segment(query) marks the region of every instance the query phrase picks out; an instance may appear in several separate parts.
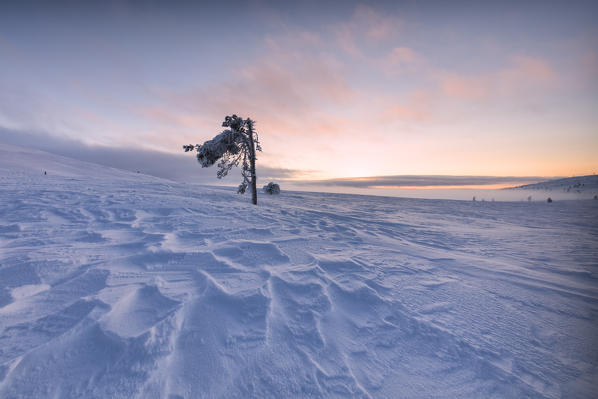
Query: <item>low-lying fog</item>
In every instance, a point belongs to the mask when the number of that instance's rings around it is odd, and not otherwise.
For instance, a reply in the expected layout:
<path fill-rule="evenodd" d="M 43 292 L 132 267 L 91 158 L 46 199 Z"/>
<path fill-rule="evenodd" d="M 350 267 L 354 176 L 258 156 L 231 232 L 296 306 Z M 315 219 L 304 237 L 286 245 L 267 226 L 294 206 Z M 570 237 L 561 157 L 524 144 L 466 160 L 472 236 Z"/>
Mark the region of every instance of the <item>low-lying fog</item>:
<path fill-rule="evenodd" d="M 509 189 L 473 189 L 469 188 L 449 189 L 398 189 L 364 188 L 338 187 L 330 186 L 324 188 L 320 186 L 293 186 L 291 183 L 286 185 L 281 185 L 281 189 L 286 189 L 290 190 L 355 194 L 385 196 L 415 198 L 439 199 L 468 200 L 484 201 L 527 201 L 531 196 L 531 201 L 537 201 L 546 202 L 549 197 L 554 201 L 563 200 L 583 200 L 592 199 L 596 193 L 587 192 L 581 193 L 565 192 L 558 190 L 549 191 L 539 190 Z"/>

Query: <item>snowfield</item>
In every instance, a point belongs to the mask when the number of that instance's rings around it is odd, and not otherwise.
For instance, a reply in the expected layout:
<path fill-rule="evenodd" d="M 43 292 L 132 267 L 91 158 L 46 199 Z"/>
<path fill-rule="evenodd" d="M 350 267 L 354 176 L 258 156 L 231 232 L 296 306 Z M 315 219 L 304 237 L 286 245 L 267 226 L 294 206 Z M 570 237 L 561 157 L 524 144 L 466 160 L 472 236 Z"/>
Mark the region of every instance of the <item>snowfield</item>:
<path fill-rule="evenodd" d="M 591 199 L 593 196 L 598 195 L 598 175 L 588 175 L 586 176 L 582 176 L 551 180 L 539 183 L 526 185 L 515 187 L 508 190 L 525 191 L 530 192 L 530 195 L 540 193 L 549 194 L 553 193 L 560 197 L 564 194 L 569 194 L 569 199 Z M 576 197 L 571 197 L 572 195 Z"/>
<path fill-rule="evenodd" d="M 598 378 L 598 201 L 514 202 L 482 202 L 409 199 L 314 193 L 283 192 L 278 196 L 260 195 L 257 208 L 233 189 L 187 186 L 158 178 L 113 169 L 3 144 L 0 148 L 0 397 L 5 398 L 405 398 L 588 398 L 595 395 Z"/>

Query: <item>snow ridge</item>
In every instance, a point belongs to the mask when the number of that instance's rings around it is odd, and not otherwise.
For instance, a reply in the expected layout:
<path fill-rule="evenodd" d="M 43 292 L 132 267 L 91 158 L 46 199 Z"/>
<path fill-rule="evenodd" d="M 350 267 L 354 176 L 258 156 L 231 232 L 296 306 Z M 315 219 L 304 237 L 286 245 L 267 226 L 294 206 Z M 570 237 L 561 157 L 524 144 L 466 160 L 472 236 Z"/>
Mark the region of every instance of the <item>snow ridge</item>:
<path fill-rule="evenodd" d="M 515 187 L 512 189 L 535 190 L 540 190 L 549 192 L 553 192 L 579 194 L 583 194 L 588 193 L 592 195 L 598 194 L 598 175 L 587 175 L 553 180 L 532 184 Z"/>

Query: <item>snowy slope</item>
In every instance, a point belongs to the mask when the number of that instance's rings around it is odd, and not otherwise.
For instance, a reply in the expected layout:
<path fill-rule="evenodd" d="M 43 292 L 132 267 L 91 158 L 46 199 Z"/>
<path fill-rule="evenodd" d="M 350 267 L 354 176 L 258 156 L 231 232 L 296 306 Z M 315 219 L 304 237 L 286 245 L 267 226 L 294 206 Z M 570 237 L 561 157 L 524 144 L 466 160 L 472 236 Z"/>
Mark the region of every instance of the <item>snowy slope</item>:
<path fill-rule="evenodd" d="M 328 194 L 284 193 L 274 197 L 261 196 L 258 208 L 232 190 L 187 186 L 152 177 L 115 170 L 34 151 L 0 145 L 0 398 L 271 398 L 295 397 L 448 398 L 592 397 L 598 377 L 598 350 L 595 337 L 598 314 L 598 201 L 562 201 L 553 204 L 424 200 Z"/>
<path fill-rule="evenodd" d="M 538 190 L 546 192 L 580 194 L 589 194 L 584 197 L 589 197 L 598 194 L 598 175 L 588 175 L 586 176 L 582 176 L 567 178 L 553 180 L 532 184 L 515 187 L 514 189 L 523 190 Z"/>

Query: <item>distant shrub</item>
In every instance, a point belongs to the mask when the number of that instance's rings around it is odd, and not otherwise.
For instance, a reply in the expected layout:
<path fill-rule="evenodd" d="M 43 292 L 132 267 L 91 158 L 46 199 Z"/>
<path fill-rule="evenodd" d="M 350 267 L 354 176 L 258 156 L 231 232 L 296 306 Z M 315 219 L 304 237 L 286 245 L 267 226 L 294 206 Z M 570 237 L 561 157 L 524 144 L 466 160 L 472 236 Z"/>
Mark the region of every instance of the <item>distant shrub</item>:
<path fill-rule="evenodd" d="M 271 195 L 276 194 L 280 194 L 280 188 L 278 184 L 271 182 L 267 183 L 269 184 L 263 186 L 263 191 Z"/>
<path fill-rule="evenodd" d="M 547 200 L 548 203 L 552 203 L 553 201 L 549 196 Z"/>

